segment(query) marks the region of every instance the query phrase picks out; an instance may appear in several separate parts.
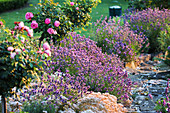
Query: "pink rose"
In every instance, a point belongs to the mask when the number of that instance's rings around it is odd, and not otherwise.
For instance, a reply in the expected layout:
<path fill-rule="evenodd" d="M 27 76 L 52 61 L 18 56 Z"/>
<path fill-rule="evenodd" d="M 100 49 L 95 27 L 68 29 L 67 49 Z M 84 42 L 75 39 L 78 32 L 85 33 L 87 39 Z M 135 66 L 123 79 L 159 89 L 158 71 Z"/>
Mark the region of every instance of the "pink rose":
<path fill-rule="evenodd" d="M 31 19 L 33 17 L 33 13 L 31 12 L 27 12 L 25 16 L 26 20 Z"/>
<path fill-rule="evenodd" d="M 1 27 L 3 24 L 3 22 L 1 20 L 0 23 Z"/>
<path fill-rule="evenodd" d="M 22 53 L 21 52 L 21 50 L 19 49 L 15 49 L 16 54 Z"/>
<path fill-rule="evenodd" d="M 18 26 L 16 26 L 15 25 L 14 30 L 17 30 L 18 28 Z"/>
<path fill-rule="evenodd" d="M 25 42 L 25 38 L 23 37 L 21 37 L 21 42 L 24 43 Z"/>
<path fill-rule="evenodd" d="M 41 48 L 38 49 L 40 50 L 36 52 L 42 54 L 43 54 L 43 51 L 42 53 Z"/>
<path fill-rule="evenodd" d="M 49 56 L 51 56 L 51 51 L 49 50 L 45 50 L 44 53 L 45 53 Z"/>
<path fill-rule="evenodd" d="M 55 21 L 54 25 L 57 27 L 59 27 L 60 23 L 59 21 Z"/>
<path fill-rule="evenodd" d="M 29 29 L 28 34 L 26 34 L 30 37 L 33 37 L 33 29 Z"/>
<path fill-rule="evenodd" d="M 43 49 L 46 50 L 50 50 L 50 46 L 46 41 L 43 45 Z"/>
<path fill-rule="evenodd" d="M 50 24 L 51 20 L 50 18 L 46 18 L 45 20 L 45 24 Z"/>
<path fill-rule="evenodd" d="M 57 32 L 55 29 L 53 34 L 55 34 L 56 36 Z"/>
<path fill-rule="evenodd" d="M 25 51 L 25 48 L 21 49 L 24 51 Z"/>
<path fill-rule="evenodd" d="M 38 23 L 34 20 L 33 22 L 32 20 L 31 27 L 33 29 L 39 28 L 38 27 Z"/>
<path fill-rule="evenodd" d="M 24 26 L 24 30 L 26 30 L 27 32 L 31 29 L 27 26 Z"/>
<path fill-rule="evenodd" d="M 54 34 L 54 29 L 50 28 L 46 31 L 50 34 Z"/>
<path fill-rule="evenodd" d="M 9 51 L 13 51 L 15 49 L 12 47 L 8 47 L 7 50 Z"/>
<path fill-rule="evenodd" d="M 79 10 L 79 7 L 76 7 L 76 10 Z"/>
<path fill-rule="evenodd" d="M 19 25 L 19 29 L 20 29 L 25 26 L 24 25 L 24 24 L 25 23 L 21 22 L 17 25 Z"/>
<path fill-rule="evenodd" d="M 10 54 L 10 56 L 13 60 L 16 54 L 15 52 L 14 52 Z"/>
<path fill-rule="evenodd" d="M 70 2 L 70 5 L 73 6 L 74 4 L 74 2 Z"/>

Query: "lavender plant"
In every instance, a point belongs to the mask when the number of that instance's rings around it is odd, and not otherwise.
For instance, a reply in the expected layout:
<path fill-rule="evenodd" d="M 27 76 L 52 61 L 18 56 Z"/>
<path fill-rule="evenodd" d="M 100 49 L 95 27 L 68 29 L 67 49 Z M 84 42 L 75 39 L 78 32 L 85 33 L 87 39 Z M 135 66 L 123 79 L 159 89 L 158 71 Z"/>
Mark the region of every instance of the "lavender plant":
<path fill-rule="evenodd" d="M 125 16 L 123 18 L 126 20 L 128 20 L 132 30 L 136 33 L 140 34 L 142 32 L 148 37 L 150 45 L 149 48 L 149 53 L 158 52 L 163 51 L 160 46 L 161 44 L 158 40 L 159 35 L 160 37 L 160 33 L 162 30 L 166 30 L 170 23 L 170 10 L 168 9 L 159 10 L 158 8 L 153 9 L 149 8 L 148 9 L 136 12 L 134 12 L 131 14 L 125 14 Z M 164 43 L 166 43 L 165 41 Z"/>
<path fill-rule="evenodd" d="M 47 66 L 46 69 L 48 70 L 48 66 L 52 67 L 54 71 L 54 72 L 58 69 L 65 73 L 69 73 L 72 76 L 80 81 L 85 81 L 85 82 L 88 87 L 89 84 L 91 91 L 108 92 L 118 97 L 119 100 L 124 98 L 124 94 L 130 92 L 131 90 L 132 83 L 130 79 L 128 79 L 128 77 L 127 73 L 123 71 L 123 67 L 122 63 L 119 58 L 115 55 L 113 54 L 109 55 L 102 53 L 101 48 L 97 47 L 96 43 L 88 38 L 82 37 L 79 35 L 75 33 L 71 33 L 69 37 L 60 41 L 60 46 L 53 47 L 52 52 L 53 50 L 52 58 L 53 56 L 52 61 L 47 62 Z"/>
<path fill-rule="evenodd" d="M 106 52 L 110 54 L 115 53 L 113 54 L 118 54 L 118 55 L 121 59 L 122 60 L 126 61 L 126 62 L 134 60 L 136 55 L 138 55 L 142 50 L 144 44 L 146 43 L 147 39 L 141 32 L 139 35 L 138 35 L 133 32 L 129 27 L 130 25 L 126 22 L 124 23 L 123 24 L 121 19 L 117 19 L 117 23 L 116 20 L 112 19 L 107 20 L 107 16 L 106 18 L 102 20 L 102 18 L 95 23 L 94 22 L 94 26 L 96 27 L 92 28 L 96 30 L 94 37 L 93 35 L 95 41 L 97 42 L 97 46 L 101 47 L 102 48 L 102 52 Z"/>
<path fill-rule="evenodd" d="M 82 77 L 75 77 L 70 75 L 70 74 L 56 73 L 52 75 L 49 73 L 54 69 L 50 68 L 49 67 L 47 74 L 43 75 L 42 74 L 41 82 L 37 82 L 35 81 L 29 89 L 30 90 L 25 90 L 22 94 L 24 98 L 23 101 L 27 101 L 26 102 L 24 105 L 24 111 L 36 113 L 42 113 L 42 111 L 48 111 L 49 113 L 53 113 L 62 110 L 63 112 L 66 107 L 70 107 L 81 97 L 85 94 L 88 88 L 89 87 L 86 87 Z M 35 109 L 30 109 L 33 108 Z"/>

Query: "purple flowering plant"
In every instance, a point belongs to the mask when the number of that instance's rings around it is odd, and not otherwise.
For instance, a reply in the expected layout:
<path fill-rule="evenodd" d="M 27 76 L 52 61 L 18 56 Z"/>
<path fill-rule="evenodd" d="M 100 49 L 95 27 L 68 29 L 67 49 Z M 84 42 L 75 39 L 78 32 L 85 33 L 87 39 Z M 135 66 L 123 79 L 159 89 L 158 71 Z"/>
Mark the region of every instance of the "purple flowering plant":
<path fill-rule="evenodd" d="M 94 23 L 94 28 L 96 31 L 94 36 L 92 36 L 93 40 L 94 40 L 97 42 L 97 46 L 102 48 L 102 52 L 107 52 L 108 54 L 112 54 L 112 53 L 116 54 L 123 60 L 127 62 L 134 60 L 137 55 L 142 51 L 142 48 L 145 43 L 147 40 L 143 34 L 142 36 L 142 33 L 138 35 L 136 34 L 131 30 L 130 29 L 128 22 L 123 23 L 121 19 L 120 18 L 112 19 L 107 19 L 107 16 L 106 18 L 102 20 L 102 16 L 101 19 Z"/>
<path fill-rule="evenodd" d="M 93 41 L 88 38 L 83 37 L 78 34 L 74 33 L 71 33 L 68 38 L 66 38 L 61 41 L 60 42 L 60 46 L 53 47 L 52 50 L 52 60 L 48 62 L 47 61 L 47 66 L 52 68 L 54 72 L 58 69 L 59 69 L 64 73 L 68 73 L 72 76 L 77 79 L 79 79 L 79 82 L 83 82 L 87 85 L 85 86 L 90 86 L 88 91 L 104 92 L 108 92 L 118 97 L 119 101 L 121 99 L 126 99 L 127 96 L 123 96 L 126 95 L 131 91 L 132 82 L 128 77 L 127 73 L 123 71 L 123 66 L 122 61 L 117 57 L 118 56 L 113 54 L 109 55 L 102 53 L 101 48 L 97 47 L 96 42 Z"/>
<path fill-rule="evenodd" d="M 53 68 L 49 68 L 45 70 L 45 73 L 47 74 L 43 74 L 40 82 L 34 80 L 33 84 L 28 88 L 30 89 L 25 90 L 23 94 L 22 92 L 22 96 L 24 97 L 23 101 L 25 101 L 24 107 L 26 112 L 28 112 L 28 104 L 30 108 L 33 103 L 34 105 L 38 104 L 36 105 L 43 104 L 41 105 L 45 107 L 40 109 L 39 109 L 37 105 L 36 109 L 39 110 L 42 112 L 41 110 L 45 110 L 46 106 L 50 106 L 55 108 L 52 109 L 56 111 L 54 112 L 58 112 L 59 110 L 63 110 L 68 107 L 70 107 L 80 98 L 87 92 L 88 87 L 84 86 L 86 85 L 82 78 L 84 77 L 76 77 L 66 73 L 66 74 L 59 72 L 52 74 L 53 72 Z"/>
<path fill-rule="evenodd" d="M 166 98 L 162 98 L 157 101 L 156 104 L 155 111 L 156 109 L 157 113 L 170 113 L 170 99 L 169 101 L 170 96 L 169 83 L 170 78 L 169 80 L 168 78 L 167 85 L 167 89 L 166 87 L 165 92 Z"/>
<path fill-rule="evenodd" d="M 160 10 L 157 8 L 153 9 L 149 8 L 141 11 L 134 12 L 127 14 L 124 15 L 123 18 L 128 21 L 130 25 L 132 30 L 136 33 L 140 34 L 142 31 L 144 35 L 146 35 L 149 40 L 150 45 L 149 47 L 149 51 L 147 52 L 151 53 L 155 52 L 159 52 L 163 51 L 160 46 L 161 44 L 158 39 L 159 35 L 160 37 L 160 32 L 167 29 L 167 26 L 169 26 L 170 18 L 170 10 L 168 9 L 164 9 Z M 166 43 L 165 40 L 164 43 Z"/>

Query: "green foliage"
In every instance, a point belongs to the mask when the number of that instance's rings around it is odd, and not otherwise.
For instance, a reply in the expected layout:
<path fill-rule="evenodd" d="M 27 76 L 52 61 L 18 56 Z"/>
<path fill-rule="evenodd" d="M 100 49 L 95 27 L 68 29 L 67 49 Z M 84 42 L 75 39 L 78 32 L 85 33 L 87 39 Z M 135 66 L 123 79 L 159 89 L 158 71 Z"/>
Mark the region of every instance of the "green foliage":
<path fill-rule="evenodd" d="M 141 10 L 149 8 L 153 8 L 158 7 L 161 9 L 166 8 L 170 8 L 168 6 L 170 5 L 170 1 L 169 3 L 168 0 L 127 0 L 129 3 L 129 7 L 132 7 L 136 9 Z"/>
<path fill-rule="evenodd" d="M 33 16 L 32 20 L 37 20 L 36 21 L 38 24 L 38 28 L 34 29 L 35 34 L 36 33 L 39 32 L 39 33 L 41 32 L 42 34 L 40 40 L 41 42 L 45 37 L 49 43 L 52 37 L 54 44 L 57 40 L 58 42 L 62 36 L 63 37 L 70 31 L 71 27 L 71 22 L 70 22 L 68 17 L 66 17 L 62 11 L 59 4 L 55 3 L 51 0 L 52 1 L 47 1 L 39 3 L 37 7 L 37 8 L 39 11 L 38 13 L 34 14 L 34 18 Z M 53 35 L 55 34 L 50 34 L 47 32 L 48 28 L 52 28 L 56 30 L 57 32 L 57 34 Z M 51 19 L 51 23 L 49 24 L 45 24 L 45 20 L 46 18 L 50 18 Z M 59 27 L 55 27 L 54 24 L 55 21 L 59 21 L 60 23 Z M 29 21 L 27 22 L 31 22 L 31 20 Z"/>
<path fill-rule="evenodd" d="M 65 2 L 63 7 L 62 5 L 62 9 L 67 17 L 69 17 L 71 22 L 73 23 L 73 28 L 76 27 L 85 26 L 87 23 L 91 18 L 92 17 L 88 14 L 92 12 L 92 8 L 97 6 L 98 3 L 101 3 L 101 0 L 73 0 L 74 4 L 72 7 L 70 4 L 70 0 L 66 0 L 66 2 Z"/>
<path fill-rule="evenodd" d="M 30 38 L 25 35 L 23 30 L 10 30 L 3 25 L 1 26 L 0 27 L 0 32 L 1 36 L 0 43 L 0 73 L 1 71 L 0 80 L 0 95 L 5 96 L 7 96 L 15 93 L 11 91 L 13 87 L 20 88 L 24 85 L 27 85 L 31 80 L 34 76 L 39 76 L 37 75 L 40 71 L 37 69 L 42 68 L 42 66 L 40 66 L 38 62 L 42 62 L 41 60 L 41 56 L 36 53 L 36 52 L 38 49 L 36 46 L 36 40 L 34 40 Z M 25 43 L 21 43 L 21 41 L 23 37 L 24 37 L 27 42 Z M 16 52 L 11 52 L 14 50 L 9 50 L 8 51 L 9 47 L 13 47 L 15 51 Z M 17 50 L 20 50 L 20 52 L 17 52 Z M 17 55 L 12 55 L 12 54 L 16 54 Z"/>
<path fill-rule="evenodd" d="M 85 26 L 88 21 L 90 20 L 90 15 L 87 13 L 90 13 L 92 9 L 92 7 L 96 7 L 95 6 L 102 1 L 98 0 L 91 0 L 87 1 L 85 0 L 77 1 L 79 0 L 74 1 L 74 5 L 70 5 L 70 1 L 67 0 L 65 4 L 65 5 L 62 6 L 57 3 L 54 3 L 53 0 L 46 0 L 37 4 L 40 6 L 36 7 L 39 11 L 38 13 L 34 14 L 34 17 L 27 22 L 33 22 L 30 20 L 36 20 L 36 21 L 38 24 L 38 28 L 34 29 L 34 33 L 41 32 L 42 34 L 40 39 L 40 43 L 43 39 L 47 39 L 48 42 L 50 42 L 51 38 L 56 45 L 56 41 L 58 42 L 67 35 L 70 31 L 74 31 L 75 26 L 76 27 Z M 47 31 L 50 27 L 51 28 L 57 32 L 52 34 L 51 34 Z M 51 21 L 50 24 L 45 24 L 45 20 L 48 18 L 52 20 Z M 59 21 L 60 23 L 61 24 L 57 27 L 54 25 L 55 21 Z M 77 6 L 80 9 L 78 10 L 77 11 Z"/>
<path fill-rule="evenodd" d="M 2 12 L 13 9 L 19 8 L 25 5 L 28 1 L 29 0 L 0 0 L 0 12 Z"/>
<path fill-rule="evenodd" d="M 160 49 L 164 52 L 165 52 L 170 44 L 170 26 L 168 25 L 167 24 L 167 29 L 164 30 L 160 32 L 160 34 L 158 38 L 158 41 L 160 45 Z"/>
<path fill-rule="evenodd" d="M 50 104 L 51 105 L 45 104 L 40 103 L 42 102 L 38 102 L 34 101 L 36 102 L 32 102 L 28 104 L 29 103 L 25 103 L 24 106 L 23 111 L 25 111 L 29 113 L 43 113 L 43 111 L 47 111 L 47 113 L 55 113 L 55 109 L 54 105 Z"/>

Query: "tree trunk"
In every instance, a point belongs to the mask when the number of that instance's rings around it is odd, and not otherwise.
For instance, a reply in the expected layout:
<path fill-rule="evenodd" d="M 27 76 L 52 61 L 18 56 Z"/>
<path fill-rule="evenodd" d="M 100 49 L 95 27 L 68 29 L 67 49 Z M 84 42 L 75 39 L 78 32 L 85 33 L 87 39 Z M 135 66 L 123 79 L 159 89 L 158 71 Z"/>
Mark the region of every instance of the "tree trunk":
<path fill-rule="evenodd" d="M 7 113 L 7 108 L 6 97 L 2 96 L 2 102 L 1 100 L 2 104 L 2 113 Z"/>

